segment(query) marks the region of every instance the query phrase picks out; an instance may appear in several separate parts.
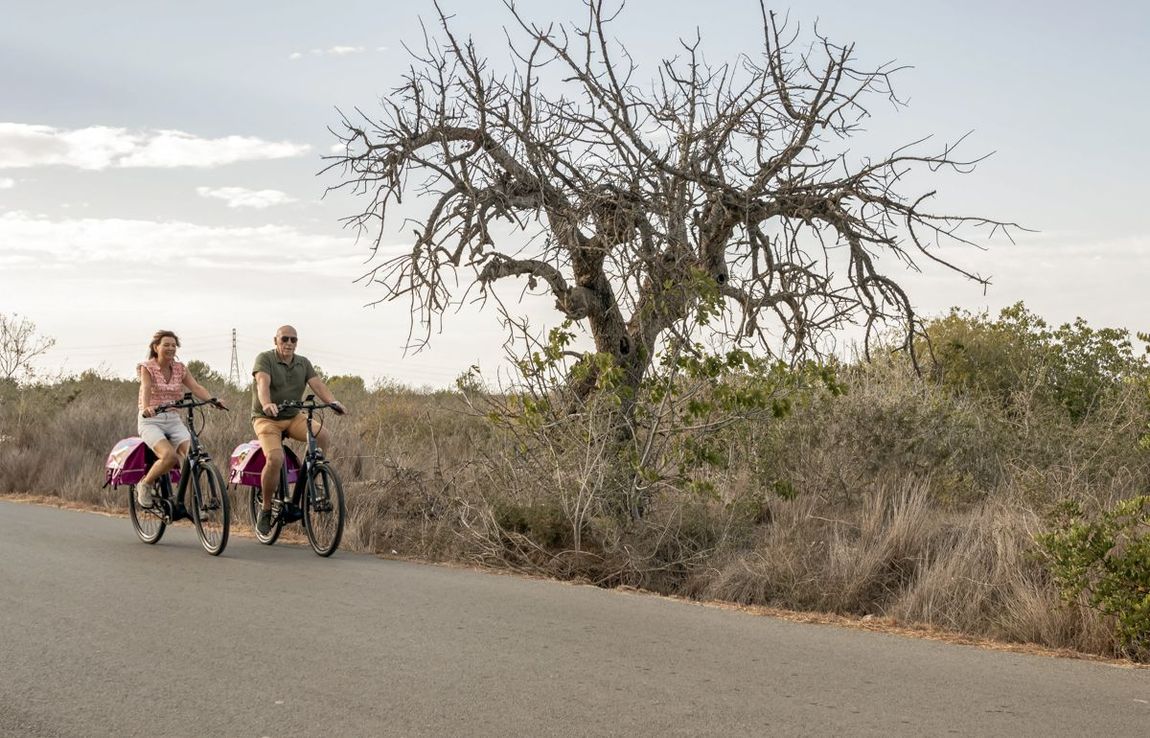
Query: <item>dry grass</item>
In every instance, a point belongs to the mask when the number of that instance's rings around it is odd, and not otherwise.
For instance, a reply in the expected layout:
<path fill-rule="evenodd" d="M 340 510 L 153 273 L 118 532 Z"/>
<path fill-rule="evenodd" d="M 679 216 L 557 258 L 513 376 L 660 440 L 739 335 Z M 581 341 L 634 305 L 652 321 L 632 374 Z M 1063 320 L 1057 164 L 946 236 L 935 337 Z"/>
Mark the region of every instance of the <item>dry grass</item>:
<path fill-rule="evenodd" d="M 335 441 L 328 454 L 344 479 L 349 511 L 343 546 L 348 550 L 469 564 L 751 607 L 822 614 L 805 616 L 872 627 L 903 628 L 981 643 L 985 639 L 1114 657 L 1113 624 L 1089 610 L 1063 604 L 1032 544 L 1047 505 L 1069 497 L 1100 503 L 1129 496 L 1150 485 L 1150 460 L 1135 444 L 1149 418 L 1135 388 L 1098 412 L 1096 424 L 1072 425 L 1038 407 L 1007 413 L 968 397 L 951 395 L 890 365 L 853 369 L 846 396 L 814 395 L 786 418 L 727 430 L 725 463 L 706 473 L 716 494 L 664 482 L 649 487 L 640 518 L 623 515 L 636 494 L 602 446 L 565 441 L 529 446 L 471 413 L 459 395 L 421 393 L 398 387 L 338 389 L 355 414 L 329 420 Z M 122 512 L 125 492 L 102 489 L 104 456 L 118 438 L 134 434 L 135 384 L 89 376 L 49 387 L 10 389 L 0 399 L 0 493 L 36 493 L 66 505 Z M 233 446 L 250 438 L 246 395 L 232 394 L 230 414 L 208 413 L 203 441 L 223 468 Z M 236 532 L 247 530 L 246 497 L 234 497 Z"/>

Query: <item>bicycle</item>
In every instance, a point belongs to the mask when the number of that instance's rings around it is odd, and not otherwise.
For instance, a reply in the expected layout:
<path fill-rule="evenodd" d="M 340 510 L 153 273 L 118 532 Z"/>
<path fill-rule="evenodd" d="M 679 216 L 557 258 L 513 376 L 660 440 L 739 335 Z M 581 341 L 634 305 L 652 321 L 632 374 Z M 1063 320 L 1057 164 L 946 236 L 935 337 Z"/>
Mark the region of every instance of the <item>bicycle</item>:
<path fill-rule="evenodd" d="M 153 483 L 153 505 L 147 508 L 141 507 L 134 490 L 134 483 L 139 481 L 156 460 L 155 454 L 139 438 L 125 439 L 118 444 L 109 458 L 108 482 L 117 486 L 121 483 L 128 484 L 130 501 L 129 512 L 136 533 L 143 543 L 156 544 L 161 538 L 169 524 L 188 517 L 193 521 L 200 543 L 209 554 L 219 556 L 227 545 L 230 527 L 230 506 L 222 476 L 201 444 L 196 427 L 196 408 L 209 404 L 220 406 L 218 399 L 197 400 L 188 392 L 181 400 L 156 406 L 155 412 L 186 409 L 188 413 L 186 424 L 191 434 L 191 446 L 179 469 L 164 475 Z M 134 443 L 137 454 L 139 446 L 143 446 L 143 470 L 119 468 L 119 477 L 111 468 L 112 456 L 127 443 Z M 190 512 L 184 503 L 189 488 L 189 479 L 192 505 Z M 179 488 L 172 489 L 176 481 Z"/>
<path fill-rule="evenodd" d="M 279 408 L 296 408 L 307 413 L 307 445 L 302 464 L 291 450 L 285 447 L 279 482 L 272 503 L 272 527 L 267 535 L 260 534 L 256 523 L 262 507 L 263 497 L 259 474 L 265 461 L 257 440 L 243 444 L 233 452 L 230 479 L 231 483 L 249 486 L 249 516 L 258 541 L 270 546 L 277 541 L 285 525 L 301 520 L 310 544 L 315 553 L 323 557 L 332 556 L 341 540 L 346 514 L 343 488 L 340 479 L 317 445 L 313 424 L 314 413 L 332 407 L 338 414 L 342 408 L 333 403 L 316 403 L 313 394 L 302 401 L 289 401 L 281 404 Z"/>

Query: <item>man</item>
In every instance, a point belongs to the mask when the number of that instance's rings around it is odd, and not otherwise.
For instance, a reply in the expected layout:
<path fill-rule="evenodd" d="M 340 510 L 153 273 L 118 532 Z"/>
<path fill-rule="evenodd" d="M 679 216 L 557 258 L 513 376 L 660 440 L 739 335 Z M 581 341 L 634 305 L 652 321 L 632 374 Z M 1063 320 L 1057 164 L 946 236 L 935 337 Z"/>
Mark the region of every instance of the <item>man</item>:
<path fill-rule="evenodd" d="M 261 476 L 262 509 L 257 522 L 257 529 L 261 535 L 267 535 L 271 529 L 272 500 L 279 483 L 280 473 L 284 460 L 282 441 L 283 433 L 296 440 L 306 440 L 306 416 L 297 408 L 279 408 L 283 402 L 303 399 L 305 388 L 309 388 L 323 403 L 333 403 L 335 412 L 341 416 L 347 412 L 335 399 L 308 359 L 296 354 L 298 335 L 293 326 L 285 325 L 277 330 L 274 340 L 275 348 L 258 355 L 252 369 L 253 378 L 252 423 L 266 460 Z M 325 448 L 330 437 L 326 429 L 321 427 L 315 437 L 321 450 Z"/>

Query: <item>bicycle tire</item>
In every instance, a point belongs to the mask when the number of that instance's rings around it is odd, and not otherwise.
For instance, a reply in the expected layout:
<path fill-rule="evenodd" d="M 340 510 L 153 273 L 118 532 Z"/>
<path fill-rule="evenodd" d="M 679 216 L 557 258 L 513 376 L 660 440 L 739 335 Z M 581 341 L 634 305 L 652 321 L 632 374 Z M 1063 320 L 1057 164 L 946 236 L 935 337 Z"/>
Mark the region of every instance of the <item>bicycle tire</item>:
<path fill-rule="evenodd" d="M 221 473 L 209 462 L 196 465 L 192 477 L 192 514 L 198 537 L 205 551 L 214 556 L 220 555 L 226 547 L 228 541 L 230 528 L 230 507 L 227 493 Z"/>
<path fill-rule="evenodd" d="M 259 534 L 257 523 L 259 514 L 262 508 L 262 492 L 260 487 L 249 487 L 249 520 L 256 538 L 259 542 L 265 545 L 270 545 L 274 544 L 282 532 L 283 522 L 278 516 L 273 518 L 272 527 L 267 536 Z"/>
<path fill-rule="evenodd" d="M 304 526 L 309 541 L 315 553 L 323 557 L 330 556 L 338 549 L 344 526 L 346 511 L 342 484 L 336 472 L 325 463 L 312 468 L 309 475 L 304 503 Z"/>
<path fill-rule="evenodd" d="M 141 508 L 137 500 L 135 485 L 128 485 L 129 503 L 129 511 L 134 530 L 141 541 L 148 544 L 155 544 L 162 538 L 167 526 L 163 518 L 155 514 L 152 509 Z M 162 486 L 162 482 L 156 486 Z"/>

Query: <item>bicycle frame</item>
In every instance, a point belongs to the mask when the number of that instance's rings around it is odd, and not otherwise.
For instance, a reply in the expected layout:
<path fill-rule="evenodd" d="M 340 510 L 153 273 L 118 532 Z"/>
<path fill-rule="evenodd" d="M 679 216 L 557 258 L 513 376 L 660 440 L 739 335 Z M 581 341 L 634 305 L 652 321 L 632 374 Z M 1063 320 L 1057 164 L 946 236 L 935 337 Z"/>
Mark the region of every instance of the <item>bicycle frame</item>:
<path fill-rule="evenodd" d="M 326 463 L 322 451 L 318 446 L 313 428 L 314 414 L 318 408 L 310 407 L 300 408 L 307 413 L 306 428 L 306 449 L 298 471 L 294 487 L 289 487 L 287 463 L 281 465 L 277 499 L 290 506 L 286 516 L 284 510 L 280 510 L 279 514 L 285 517 L 285 522 L 292 522 L 302 516 L 302 504 L 308 481 L 318 465 Z"/>
<path fill-rule="evenodd" d="M 201 402 L 184 406 L 180 403 L 192 401 L 192 396 L 188 392 L 181 402 L 171 404 L 178 408 L 187 410 L 187 418 L 185 424 L 189 431 L 191 438 L 189 449 L 180 466 L 181 475 L 177 490 L 173 491 L 169 475 L 163 474 L 158 481 L 162 493 L 161 499 L 168 502 L 164 511 L 165 523 L 191 517 L 185 502 L 189 483 L 194 471 L 211 461 L 211 456 L 201 444 L 195 426 L 195 416 L 196 408 L 208 403 Z"/>

